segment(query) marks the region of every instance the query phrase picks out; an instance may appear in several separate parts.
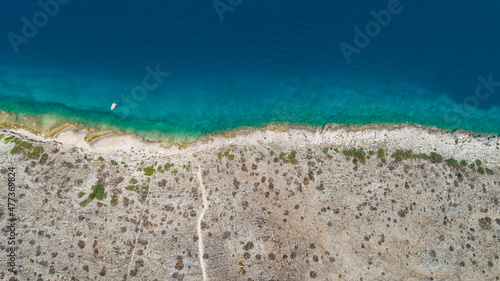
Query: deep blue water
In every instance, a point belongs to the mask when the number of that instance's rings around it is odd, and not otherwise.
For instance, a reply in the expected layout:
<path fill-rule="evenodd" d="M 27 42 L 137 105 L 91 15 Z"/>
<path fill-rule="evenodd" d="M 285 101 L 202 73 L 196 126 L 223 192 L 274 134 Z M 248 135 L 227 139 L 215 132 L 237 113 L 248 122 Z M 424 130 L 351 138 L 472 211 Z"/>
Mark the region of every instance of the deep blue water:
<path fill-rule="evenodd" d="M 58 113 L 65 118 L 98 127 L 113 125 L 132 131 L 153 131 L 164 135 L 185 134 L 195 138 L 198 134 L 246 126 L 258 126 L 273 122 L 305 123 L 319 125 L 329 122 L 348 124 L 383 123 L 416 123 L 450 129 L 462 128 L 479 133 L 500 134 L 500 27 L 498 23 L 499 1 L 440 1 L 420 0 L 382 1 L 301 1 L 220 0 L 218 6 L 236 4 L 220 16 L 212 1 L 98 1 L 66 0 L 43 24 L 43 10 L 37 1 L 23 2 L 6 0 L 0 3 L 0 63 L 0 108 L 30 114 Z M 339 46 L 343 42 L 355 46 L 355 26 L 364 31 L 368 23 L 373 36 L 367 44 L 352 54 L 349 64 Z M 370 23 L 374 18 L 370 11 L 378 12 L 384 9 L 394 12 L 379 30 Z M 147 79 L 147 90 L 142 91 L 147 67 L 170 73 L 160 76 L 160 83 L 153 79 Z M 40 27 L 23 35 L 23 16 L 31 23 L 37 22 Z M 479 76 L 492 80 L 492 85 L 475 90 L 480 85 Z M 119 104 L 113 112 L 109 108 L 113 101 Z"/>

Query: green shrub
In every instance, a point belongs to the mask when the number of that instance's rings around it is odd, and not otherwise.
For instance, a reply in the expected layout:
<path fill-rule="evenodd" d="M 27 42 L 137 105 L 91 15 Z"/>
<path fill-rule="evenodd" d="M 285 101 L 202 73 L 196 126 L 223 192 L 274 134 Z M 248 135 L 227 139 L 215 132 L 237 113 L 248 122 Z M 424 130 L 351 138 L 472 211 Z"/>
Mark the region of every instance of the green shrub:
<path fill-rule="evenodd" d="M 363 149 L 363 148 L 358 149 L 354 148 L 352 148 L 348 150 L 344 150 L 343 153 L 345 155 L 357 158 L 360 162 L 365 163 L 366 159 L 366 154 Z"/>
<path fill-rule="evenodd" d="M 482 165 L 482 162 L 480 160 L 476 160 L 475 162 L 478 167 Z"/>
<path fill-rule="evenodd" d="M 138 180 L 134 178 L 133 178 L 129 180 L 129 183 L 133 184 L 137 184 L 138 182 Z"/>
<path fill-rule="evenodd" d="M 98 159 L 100 161 L 104 161 L 104 158 L 101 156 L 99 156 Z"/>
<path fill-rule="evenodd" d="M 111 160 L 111 164 L 116 166 L 117 165 L 119 164 L 114 160 Z"/>
<path fill-rule="evenodd" d="M 397 150 L 390 156 L 398 160 L 407 160 L 408 158 L 415 157 L 415 156 L 412 151 L 413 150 L 402 151 L 404 150 Z"/>
<path fill-rule="evenodd" d="M 478 167 L 478 172 L 482 174 L 486 173 L 485 172 L 484 168 L 482 167 Z"/>
<path fill-rule="evenodd" d="M 425 160 L 430 160 L 431 158 L 432 157 L 424 153 L 421 154 L 419 154 L 418 157 Z"/>
<path fill-rule="evenodd" d="M 88 197 L 87 199 L 83 200 L 84 201 L 80 202 L 80 206 L 83 207 L 87 206 L 87 205 L 89 201 Z"/>
<path fill-rule="evenodd" d="M 447 159 L 446 162 L 456 167 L 457 167 L 461 166 L 459 164 L 455 159 L 451 158 L 449 159 Z"/>
<path fill-rule="evenodd" d="M 164 165 L 164 169 L 167 171 L 169 171 L 171 167 L 175 166 L 173 165 L 175 164 L 167 163 Z"/>
<path fill-rule="evenodd" d="M 107 194 L 105 192 L 103 181 L 99 180 L 98 181 L 95 185 L 92 186 L 92 193 L 88 195 L 90 196 L 88 198 L 91 200 L 95 199 L 100 200 L 104 200 L 107 196 Z"/>
<path fill-rule="evenodd" d="M 381 158 L 385 158 L 385 151 L 382 149 L 378 149 L 377 154 L 378 157 Z"/>
<path fill-rule="evenodd" d="M 430 156 L 431 156 L 432 160 L 434 160 L 436 162 L 441 162 L 443 159 L 444 158 L 440 155 L 436 153 L 432 152 Z"/>
<path fill-rule="evenodd" d="M 155 172 L 154 166 L 149 166 L 144 168 L 144 172 L 146 176 L 149 176 L 153 175 L 154 171 Z"/>
<path fill-rule="evenodd" d="M 467 162 L 464 160 L 463 159 L 460 163 L 460 166 L 467 166 Z"/>

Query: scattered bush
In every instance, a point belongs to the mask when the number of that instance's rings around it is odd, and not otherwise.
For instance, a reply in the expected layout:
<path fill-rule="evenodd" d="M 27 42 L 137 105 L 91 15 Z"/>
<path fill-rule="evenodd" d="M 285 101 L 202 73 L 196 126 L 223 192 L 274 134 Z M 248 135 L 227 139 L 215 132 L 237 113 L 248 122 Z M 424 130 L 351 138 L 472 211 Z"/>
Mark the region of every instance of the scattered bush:
<path fill-rule="evenodd" d="M 449 159 L 447 159 L 446 162 L 456 167 L 459 167 L 460 165 L 455 159 L 451 158 Z"/>
<path fill-rule="evenodd" d="M 390 156 L 398 160 L 406 160 L 409 158 L 417 156 L 413 154 L 412 150 L 402 151 L 404 150 L 397 150 Z"/>
<path fill-rule="evenodd" d="M 144 172 L 146 176 L 149 176 L 153 175 L 154 171 L 155 172 L 154 166 L 149 166 L 144 168 Z"/>
<path fill-rule="evenodd" d="M 348 156 L 354 157 L 360 161 L 361 163 L 365 163 L 366 159 L 366 154 L 363 149 L 363 148 L 358 149 L 354 148 L 352 148 L 348 150 L 344 150 L 343 153 L 344 154 Z"/>
<path fill-rule="evenodd" d="M 169 171 L 171 167 L 175 166 L 173 165 L 175 164 L 167 163 L 164 165 L 164 169 L 167 171 Z"/>
<path fill-rule="evenodd" d="M 439 163 L 440 162 L 443 160 L 443 157 L 440 155 L 436 153 L 432 152 L 430 156 L 431 156 L 432 160 L 434 160 L 434 161 Z"/>
<path fill-rule="evenodd" d="M 382 149 L 378 149 L 377 154 L 378 157 L 381 158 L 385 158 L 385 151 Z"/>

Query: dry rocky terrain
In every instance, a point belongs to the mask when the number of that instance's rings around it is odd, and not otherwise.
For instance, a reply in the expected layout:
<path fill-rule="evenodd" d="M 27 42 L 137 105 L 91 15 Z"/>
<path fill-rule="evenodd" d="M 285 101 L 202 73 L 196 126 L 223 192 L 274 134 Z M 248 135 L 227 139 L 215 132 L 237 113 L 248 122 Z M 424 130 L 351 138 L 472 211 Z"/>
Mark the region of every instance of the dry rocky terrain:
<path fill-rule="evenodd" d="M 321 142 L 309 143 L 296 147 L 285 142 L 266 142 L 260 146 L 234 143 L 226 146 L 205 146 L 197 151 L 149 155 L 134 161 L 120 153 L 100 154 L 51 142 L 35 142 L 4 132 L 0 141 L 0 218 L 2 225 L 0 248 L 6 261 L 8 250 L 8 168 L 15 168 L 17 275 L 13 275 L 5 264 L 0 265 L 0 280 L 498 280 L 500 276 L 500 169 L 492 166 L 482 168 L 489 159 L 463 165 L 435 157 L 423 157 L 410 153 L 398 158 L 396 148 L 359 152 Z"/>

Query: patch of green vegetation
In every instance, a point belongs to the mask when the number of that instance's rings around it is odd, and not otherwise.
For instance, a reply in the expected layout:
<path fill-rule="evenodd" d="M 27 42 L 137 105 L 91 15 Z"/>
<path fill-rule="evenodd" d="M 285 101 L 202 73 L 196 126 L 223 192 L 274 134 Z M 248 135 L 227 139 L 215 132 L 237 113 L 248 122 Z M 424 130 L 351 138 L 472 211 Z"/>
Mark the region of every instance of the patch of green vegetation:
<path fill-rule="evenodd" d="M 218 154 L 218 159 L 221 160 L 222 160 L 222 154 L 220 151 Z"/>
<path fill-rule="evenodd" d="M 381 158 L 385 158 L 385 153 L 384 149 L 378 149 L 377 154 L 378 157 Z"/>
<path fill-rule="evenodd" d="M 476 160 L 475 162 L 478 167 L 482 165 L 482 162 L 480 160 Z"/>
<path fill-rule="evenodd" d="M 329 150 L 329 148 L 327 147 L 325 148 L 323 148 L 322 151 L 327 157 L 328 158 L 332 158 L 332 156 L 328 154 Z"/>
<path fill-rule="evenodd" d="M 390 156 L 398 160 L 406 160 L 413 157 L 416 157 L 416 155 L 414 155 L 412 150 L 402 151 L 404 150 L 397 150 Z"/>
<path fill-rule="evenodd" d="M 113 206 L 114 206 L 118 203 L 118 199 L 111 199 L 110 201 L 110 205 Z"/>
<path fill-rule="evenodd" d="M 155 172 L 154 166 L 149 166 L 144 168 L 144 172 L 146 176 L 149 176 L 153 175 L 154 171 Z"/>
<path fill-rule="evenodd" d="M 81 208 L 82 207 L 86 207 L 89 201 L 88 197 L 87 199 L 86 199 L 81 202 L 80 203 Z"/>
<path fill-rule="evenodd" d="M 3 139 L 4 135 L 5 134 L 0 134 L 0 140 Z"/>
<path fill-rule="evenodd" d="M 141 189 L 143 189 L 148 191 L 149 189 L 149 185 L 145 185 L 141 187 L 143 188 Z"/>
<path fill-rule="evenodd" d="M 130 186 L 126 186 L 125 189 L 131 191 L 137 188 L 137 186 L 133 185 L 128 185 Z"/>
<path fill-rule="evenodd" d="M 137 184 L 138 182 L 138 180 L 134 178 L 133 178 L 129 180 L 129 183 L 133 184 Z"/>
<path fill-rule="evenodd" d="M 271 150 L 270 152 L 270 156 L 272 156 L 276 153 L 275 152 Z"/>
<path fill-rule="evenodd" d="M 92 187 L 92 193 L 87 197 L 91 200 L 95 199 L 100 200 L 104 200 L 107 196 L 107 194 L 105 192 L 105 190 L 103 182 L 101 180 L 97 180 L 99 181 L 94 185 Z"/>
<path fill-rule="evenodd" d="M 463 159 L 460 163 L 460 166 L 467 166 L 467 162 L 464 160 Z"/>
<path fill-rule="evenodd" d="M 336 148 L 333 150 L 337 153 L 339 153 L 339 152 L 338 148 Z"/>
<path fill-rule="evenodd" d="M 5 144 L 13 142 L 16 145 L 11 149 L 10 153 L 13 154 L 20 152 L 24 152 L 26 156 L 30 158 L 37 159 L 41 157 L 43 153 L 44 152 L 43 147 L 39 146 L 34 147 L 32 143 L 27 141 L 23 141 L 11 135 L 4 140 Z"/>
<path fill-rule="evenodd" d="M 478 167 L 478 172 L 482 174 L 485 174 L 485 169 L 482 167 Z"/>
<path fill-rule="evenodd" d="M 244 154 L 242 150 L 240 150 L 240 153 L 241 157 L 244 157 Z"/>
<path fill-rule="evenodd" d="M 80 192 L 78 196 L 80 197 L 78 198 L 83 198 L 81 197 L 85 196 L 86 193 L 84 192 Z"/>
<path fill-rule="evenodd" d="M 114 160 L 111 160 L 111 164 L 116 166 L 117 165 L 119 164 Z"/>
<path fill-rule="evenodd" d="M 104 205 L 100 202 L 97 202 L 97 205 L 99 208 L 103 206 Z"/>
<path fill-rule="evenodd" d="M 475 169 L 475 164 L 473 163 L 472 162 L 469 166 L 470 168 Z"/>
<path fill-rule="evenodd" d="M 457 180 L 454 181 L 454 186 L 457 187 L 459 186 L 459 184 Z"/>
<path fill-rule="evenodd" d="M 99 156 L 98 159 L 98 161 L 104 161 L 105 159 L 101 156 Z"/>
<path fill-rule="evenodd" d="M 284 162 L 296 164 L 297 162 L 297 160 L 295 159 L 297 152 L 298 151 L 292 151 L 288 154 L 284 152 L 281 152 L 279 155 L 279 159 L 283 160 Z"/>
<path fill-rule="evenodd" d="M 456 167 L 459 167 L 460 165 L 457 160 L 456 160 L 452 158 L 448 159 L 447 158 L 446 162 Z"/>
<path fill-rule="evenodd" d="M 11 143 L 9 142 L 16 140 L 14 139 L 18 139 L 12 135 L 7 136 L 4 140 L 5 145 L 6 144 Z"/>
<path fill-rule="evenodd" d="M 191 166 L 191 162 L 189 160 L 188 165 L 183 164 L 185 165 L 183 165 L 183 169 L 184 169 L 188 170 Z"/>
<path fill-rule="evenodd" d="M 348 150 L 343 150 L 342 153 L 348 156 L 354 157 L 360 161 L 361 163 L 365 163 L 366 159 L 366 154 L 363 148 L 358 149 L 354 148 L 352 148 Z"/>
<path fill-rule="evenodd" d="M 485 168 L 487 174 L 491 174 L 490 175 L 494 173 L 493 170 L 489 169 L 490 168 Z"/>
<path fill-rule="evenodd" d="M 440 155 L 434 152 L 432 152 L 430 156 L 431 156 L 432 160 L 434 160 L 434 161 L 439 163 L 440 162 L 443 160 L 443 157 Z"/>
<path fill-rule="evenodd" d="M 173 165 L 175 164 L 168 163 L 167 162 L 164 166 L 165 171 L 169 171 L 171 167 L 175 166 Z"/>
<path fill-rule="evenodd" d="M 234 160 L 235 159 L 235 155 L 233 154 L 231 154 L 227 156 L 229 158 L 227 159 Z"/>

